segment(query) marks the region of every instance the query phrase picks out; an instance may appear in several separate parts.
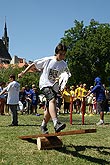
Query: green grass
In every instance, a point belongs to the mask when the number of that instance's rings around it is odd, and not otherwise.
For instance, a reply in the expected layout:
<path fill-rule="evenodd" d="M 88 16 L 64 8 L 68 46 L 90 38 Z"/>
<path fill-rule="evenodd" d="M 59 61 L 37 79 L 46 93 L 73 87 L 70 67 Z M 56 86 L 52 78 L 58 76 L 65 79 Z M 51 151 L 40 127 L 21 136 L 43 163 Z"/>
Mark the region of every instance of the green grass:
<path fill-rule="evenodd" d="M 19 126 L 17 127 L 8 127 L 8 126 L 11 122 L 11 116 L 0 116 L 0 165 L 37 165 L 35 164 L 42 165 L 97 165 L 103 165 L 110 164 L 110 115 L 105 115 L 105 120 L 106 124 L 102 126 L 96 126 L 95 123 L 100 120 L 99 119 L 99 115 L 95 115 L 91 117 L 89 116 L 85 116 L 85 123 L 86 124 L 82 125 L 82 120 L 80 115 L 73 114 L 73 125 L 70 125 L 69 120 L 69 115 L 65 114 L 60 114 L 59 118 L 60 118 L 62 122 L 65 122 L 67 126 L 65 130 L 65 131 L 81 129 L 96 128 L 98 132 L 94 133 L 86 134 L 82 134 L 66 136 L 62 136 L 62 140 L 64 145 L 61 149 L 39 150 L 37 148 L 37 144 L 36 139 L 33 139 L 29 141 L 19 139 L 18 136 L 37 134 L 41 133 L 40 130 L 40 125 L 43 118 L 43 115 L 39 116 L 29 115 L 20 115 L 19 113 Z M 53 133 L 53 123 L 50 121 L 48 125 L 49 131 Z M 43 114 L 43 110 L 40 110 L 40 113 Z"/>

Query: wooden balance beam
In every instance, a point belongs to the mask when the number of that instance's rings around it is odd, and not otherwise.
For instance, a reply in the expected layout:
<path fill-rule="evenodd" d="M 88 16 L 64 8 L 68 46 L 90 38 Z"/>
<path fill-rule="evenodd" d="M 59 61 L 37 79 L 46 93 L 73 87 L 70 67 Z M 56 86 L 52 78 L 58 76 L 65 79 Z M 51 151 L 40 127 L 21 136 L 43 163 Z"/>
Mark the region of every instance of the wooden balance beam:
<path fill-rule="evenodd" d="M 76 130 L 64 132 L 53 133 L 45 134 L 32 135 L 22 136 L 17 137 L 23 140 L 29 139 L 32 138 L 37 138 L 37 146 L 38 150 L 45 149 L 55 148 L 59 148 L 62 147 L 63 143 L 62 144 L 61 136 L 71 135 L 80 134 L 91 133 L 95 133 L 96 131 L 96 129 L 79 129 L 81 130 Z"/>

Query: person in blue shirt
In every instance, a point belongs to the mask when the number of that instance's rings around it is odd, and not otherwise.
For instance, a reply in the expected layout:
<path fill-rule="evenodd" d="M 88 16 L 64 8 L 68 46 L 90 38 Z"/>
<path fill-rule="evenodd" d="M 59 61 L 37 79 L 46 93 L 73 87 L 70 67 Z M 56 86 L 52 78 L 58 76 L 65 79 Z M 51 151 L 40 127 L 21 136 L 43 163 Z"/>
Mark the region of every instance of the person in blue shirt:
<path fill-rule="evenodd" d="M 97 124 L 97 125 L 101 125 L 104 124 L 104 111 L 106 111 L 106 100 L 105 89 L 101 82 L 101 78 L 100 77 L 96 77 L 94 81 L 95 81 L 95 85 L 91 91 L 86 95 L 86 97 L 90 95 L 91 93 L 95 94 L 96 98 L 97 105 L 97 109 L 100 115 L 100 120 Z"/>
<path fill-rule="evenodd" d="M 37 109 L 39 98 L 39 94 L 37 88 L 33 88 L 33 90 L 31 94 L 31 98 L 30 96 L 31 100 L 32 112 L 33 115 L 34 113 L 38 116 L 41 115 L 37 113 Z"/>
<path fill-rule="evenodd" d="M 26 105 L 27 113 L 29 114 L 33 113 L 32 112 L 31 106 L 32 108 L 31 103 L 31 97 L 30 99 L 32 91 L 28 85 L 26 85 L 25 88 L 25 95 Z"/>

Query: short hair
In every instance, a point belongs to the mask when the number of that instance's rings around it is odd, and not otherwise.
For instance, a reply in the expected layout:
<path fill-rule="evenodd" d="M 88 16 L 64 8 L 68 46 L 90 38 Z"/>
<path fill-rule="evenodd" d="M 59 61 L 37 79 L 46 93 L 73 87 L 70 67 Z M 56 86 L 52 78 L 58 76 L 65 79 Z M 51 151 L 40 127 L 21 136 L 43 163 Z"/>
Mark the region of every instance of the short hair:
<path fill-rule="evenodd" d="M 61 43 L 60 43 L 56 46 L 55 50 L 55 54 L 56 54 L 60 51 L 67 51 L 67 48 L 65 44 Z"/>
<path fill-rule="evenodd" d="M 8 77 L 13 78 L 13 80 L 15 80 L 15 76 L 16 75 L 12 74 Z"/>
<path fill-rule="evenodd" d="M 32 84 L 32 88 L 35 88 L 35 84 Z"/>
<path fill-rule="evenodd" d="M 7 84 L 4 82 L 0 82 L 0 86 L 5 85 Z"/>

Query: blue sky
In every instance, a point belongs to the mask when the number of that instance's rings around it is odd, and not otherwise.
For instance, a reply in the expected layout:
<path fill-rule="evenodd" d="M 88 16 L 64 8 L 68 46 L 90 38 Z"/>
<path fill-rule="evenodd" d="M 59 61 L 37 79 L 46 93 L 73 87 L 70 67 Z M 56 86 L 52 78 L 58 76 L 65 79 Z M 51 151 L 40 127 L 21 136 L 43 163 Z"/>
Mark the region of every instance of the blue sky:
<path fill-rule="evenodd" d="M 53 55 L 54 54 L 54 50 L 56 46 L 60 41 L 60 40 L 64 35 L 65 30 L 67 30 L 74 26 L 74 21 L 76 20 L 80 21 L 84 21 L 84 25 L 89 25 L 91 19 L 94 19 L 100 23 L 110 23 L 110 11 L 109 13 L 110 0 L 0 0 L 0 37 L 1 39 L 4 33 L 4 29 L 5 17 L 6 17 L 7 28 L 8 32 L 8 36 L 10 40 L 9 47 L 9 52 L 12 58 L 15 55 L 26 59 L 26 61 L 33 60 L 47 56 Z"/>

